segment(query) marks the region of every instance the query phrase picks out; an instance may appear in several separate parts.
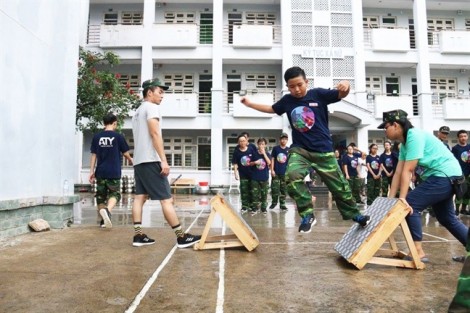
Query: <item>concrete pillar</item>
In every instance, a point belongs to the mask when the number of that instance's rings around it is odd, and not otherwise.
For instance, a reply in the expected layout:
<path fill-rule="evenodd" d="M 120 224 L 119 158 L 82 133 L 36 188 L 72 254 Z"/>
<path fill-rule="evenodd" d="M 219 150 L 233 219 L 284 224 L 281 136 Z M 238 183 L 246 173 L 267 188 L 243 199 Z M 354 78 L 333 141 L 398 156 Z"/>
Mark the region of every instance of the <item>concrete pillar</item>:
<path fill-rule="evenodd" d="M 353 29 L 356 30 L 354 34 L 354 48 L 355 53 L 354 57 L 355 69 L 355 86 L 354 90 L 355 94 L 355 104 L 363 108 L 367 107 L 366 91 L 365 86 L 366 70 L 364 50 L 364 38 L 362 29 L 363 27 L 362 0 L 353 0 L 352 3 L 352 7 Z"/>
<path fill-rule="evenodd" d="M 158 74 L 153 74 L 153 49 L 149 41 L 144 41 L 142 44 L 141 72 L 141 82 L 152 78 Z M 144 33 L 146 34 L 144 38 L 150 38 L 153 25 L 155 21 L 155 0 L 144 0 L 143 23 Z"/>
<path fill-rule="evenodd" d="M 368 130 L 366 127 L 362 127 L 357 129 L 357 140 L 356 144 L 358 148 L 362 150 L 360 151 L 368 151 Z"/>
<path fill-rule="evenodd" d="M 212 75 L 212 96 L 211 131 L 211 156 L 222 156 L 224 143 L 222 119 L 220 118 L 223 113 L 224 90 L 223 87 L 223 61 L 222 57 L 223 39 L 223 15 L 223 1 L 213 1 L 213 42 Z M 224 164 L 224 159 L 221 157 L 211 157 L 211 174 L 210 183 L 213 185 L 221 185 L 225 183 Z"/>
<path fill-rule="evenodd" d="M 418 55 L 418 61 L 416 69 L 418 96 L 418 106 L 421 125 L 414 125 L 432 132 L 433 125 L 432 121 L 433 117 L 432 112 L 432 94 L 430 84 L 430 76 L 429 53 L 427 33 L 427 23 L 426 0 L 414 0 L 413 7 L 413 13 L 416 42 L 416 47 Z"/>
<path fill-rule="evenodd" d="M 88 29 L 89 19 L 89 11 L 90 5 L 89 0 L 83 0 L 79 2 L 80 9 L 79 13 L 80 15 L 79 19 L 80 21 L 80 25 L 79 30 L 80 28 L 79 41 L 79 45 L 83 47 L 87 44 Z"/>

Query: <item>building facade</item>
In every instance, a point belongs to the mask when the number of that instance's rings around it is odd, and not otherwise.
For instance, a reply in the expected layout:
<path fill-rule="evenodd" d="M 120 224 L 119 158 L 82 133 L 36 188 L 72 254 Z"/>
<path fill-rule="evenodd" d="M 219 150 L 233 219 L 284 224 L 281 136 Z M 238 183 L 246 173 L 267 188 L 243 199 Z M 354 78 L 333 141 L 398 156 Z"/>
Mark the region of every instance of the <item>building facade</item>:
<path fill-rule="evenodd" d="M 172 170 L 171 178 L 180 174 L 216 185 L 231 185 L 230 160 L 238 132 L 249 131 L 250 139 L 267 138 L 269 147 L 276 145 L 281 132 L 291 132 L 286 117 L 264 114 L 245 108 L 239 101 L 240 96 L 247 94 L 261 103 L 272 104 L 288 91 L 282 78 L 285 70 L 294 65 L 304 68 L 311 87 L 332 88 L 343 79 L 351 81 L 351 91 L 348 97 L 330 106 L 330 129 L 335 146 L 341 148 L 354 141 L 365 151 L 370 143 L 378 143 L 380 148 L 385 140 L 383 132 L 376 129 L 385 110 L 402 109 L 408 112 L 411 120 L 416 127 L 436 132 L 440 126 L 447 125 L 453 130 L 448 139 L 451 146 L 456 143 L 456 131 L 470 127 L 470 5 L 469 1 L 381 0 L 177 0 L 169 2 L 156 2 L 152 0 L 90 0 L 88 26 L 82 30 L 83 45 L 88 49 L 99 51 L 111 50 L 119 55 L 122 63 L 112 71 L 121 74 L 121 81 L 138 91 L 142 81 L 156 76 L 170 87 L 161 104 L 165 150 Z M 86 132 L 77 140 L 82 154 L 78 182 L 86 182 L 89 174 L 89 150 L 92 134 Z M 133 143 L 131 125 L 129 120 L 125 122 L 124 133 L 132 149 Z M 124 164 L 124 175 L 132 175 L 132 168 Z"/>

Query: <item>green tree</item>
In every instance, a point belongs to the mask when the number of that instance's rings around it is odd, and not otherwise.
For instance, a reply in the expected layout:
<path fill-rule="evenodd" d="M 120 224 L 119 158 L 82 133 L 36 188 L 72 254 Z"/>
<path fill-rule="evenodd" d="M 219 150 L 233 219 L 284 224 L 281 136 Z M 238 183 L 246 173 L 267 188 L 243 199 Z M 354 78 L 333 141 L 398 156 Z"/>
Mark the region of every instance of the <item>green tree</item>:
<path fill-rule="evenodd" d="M 129 84 L 125 86 L 119 81 L 120 73 L 114 73 L 110 71 L 113 67 L 119 64 L 119 60 L 116 54 L 109 52 L 102 53 L 89 51 L 80 47 L 79 56 L 78 82 L 76 116 L 76 125 L 79 130 L 89 129 L 94 132 L 101 127 L 103 116 L 109 112 L 114 113 L 117 117 L 121 124 L 128 115 L 130 111 L 136 109 L 140 103 L 139 97 L 134 93 Z"/>

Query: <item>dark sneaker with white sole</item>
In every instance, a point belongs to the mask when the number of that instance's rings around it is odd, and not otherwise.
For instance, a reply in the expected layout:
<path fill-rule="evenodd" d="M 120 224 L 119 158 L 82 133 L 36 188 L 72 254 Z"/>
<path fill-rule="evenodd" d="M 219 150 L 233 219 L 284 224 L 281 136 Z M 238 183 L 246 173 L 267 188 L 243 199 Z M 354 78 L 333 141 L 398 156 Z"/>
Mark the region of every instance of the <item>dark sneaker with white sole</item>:
<path fill-rule="evenodd" d="M 183 237 L 178 237 L 177 240 L 177 247 L 180 248 L 186 248 L 192 246 L 201 240 L 201 236 L 192 235 L 188 233 L 185 233 Z"/>
<path fill-rule="evenodd" d="M 302 218 L 301 223 L 299 227 L 299 232 L 302 233 L 310 233 L 312 229 L 312 225 L 313 227 L 316 223 L 316 220 L 313 214 L 308 214 L 308 215 Z"/>
<path fill-rule="evenodd" d="M 104 222 L 105 228 L 112 228 L 111 215 L 111 214 L 106 207 L 105 209 L 100 209 L 99 213 L 102 218 Z"/>
<path fill-rule="evenodd" d="M 103 220 L 101 220 L 99 224 L 100 226 L 100 228 L 105 228 L 105 225 Z"/>
<path fill-rule="evenodd" d="M 138 247 L 147 245 L 151 245 L 155 243 L 155 240 L 150 238 L 145 234 L 138 234 L 134 236 L 133 242 L 133 246 Z"/>
<path fill-rule="evenodd" d="M 360 226 L 365 227 L 369 224 L 370 220 L 370 216 L 366 215 L 358 215 L 353 218 L 353 221 L 357 222 Z"/>

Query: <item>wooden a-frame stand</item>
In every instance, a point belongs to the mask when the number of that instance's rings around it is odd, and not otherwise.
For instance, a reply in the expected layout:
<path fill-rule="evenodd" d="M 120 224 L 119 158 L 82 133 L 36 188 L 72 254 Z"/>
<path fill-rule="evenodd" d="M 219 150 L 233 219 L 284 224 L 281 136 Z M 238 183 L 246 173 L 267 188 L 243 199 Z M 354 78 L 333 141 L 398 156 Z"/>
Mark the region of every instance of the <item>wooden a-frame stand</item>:
<path fill-rule="evenodd" d="M 410 210 L 402 201 L 397 199 L 380 198 L 363 214 L 370 214 L 371 220 L 376 222 L 369 224 L 364 230 L 358 225 L 353 225 L 350 229 L 337 244 L 335 248 L 347 261 L 351 263 L 359 269 L 362 269 L 367 263 L 416 269 L 424 269 L 425 265 L 420 259 L 418 254 L 405 218 L 409 214 Z M 411 261 L 402 259 L 409 254 L 400 251 L 392 233 L 400 226 L 410 253 Z M 391 249 L 381 249 L 386 239 L 390 243 Z M 358 248 L 351 253 L 350 246 Z M 390 210 L 384 210 L 384 206 L 390 208 Z"/>
<path fill-rule="evenodd" d="M 258 238 L 251 228 L 246 223 L 241 216 L 236 213 L 226 201 L 222 195 L 218 194 L 211 199 L 211 212 L 201 237 L 201 241 L 194 245 L 194 250 L 218 249 L 223 248 L 239 247 L 244 246 L 249 251 L 254 250 L 259 244 Z M 212 224 L 215 216 L 218 213 L 228 226 L 233 232 L 233 234 L 214 236 L 208 236 Z"/>

